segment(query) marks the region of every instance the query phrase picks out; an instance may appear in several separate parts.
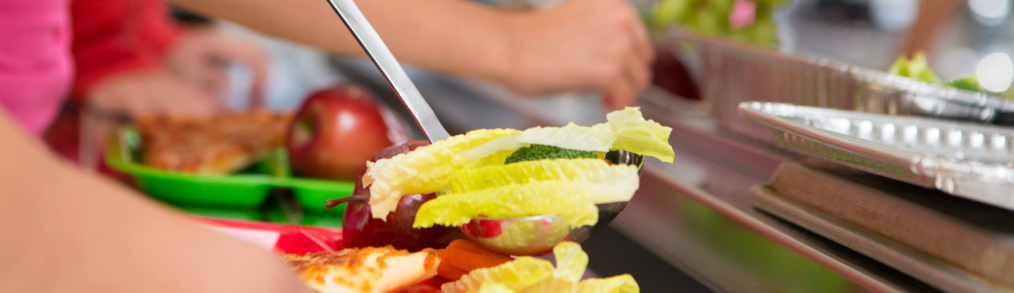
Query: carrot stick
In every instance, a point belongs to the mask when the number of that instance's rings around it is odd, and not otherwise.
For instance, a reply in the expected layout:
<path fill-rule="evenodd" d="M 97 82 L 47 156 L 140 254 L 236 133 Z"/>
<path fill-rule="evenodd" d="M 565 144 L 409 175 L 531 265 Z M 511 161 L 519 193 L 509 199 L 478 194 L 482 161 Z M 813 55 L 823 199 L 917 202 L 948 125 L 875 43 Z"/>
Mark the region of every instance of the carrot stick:
<path fill-rule="evenodd" d="M 463 270 L 445 262 L 442 262 L 437 269 L 437 275 L 441 278 L 450 281 L 456 281 L 464 275 L 468 273 L 468 271 Z"/>
<path fill-rule="evenodd" d="M 443 262 L 454 266 L 467 272 L 475 269 L 493 267 L 514 260 L 510 256 L 490 251 L 476 244 L 466 240 L 455 240 L 446 248 Z"/>

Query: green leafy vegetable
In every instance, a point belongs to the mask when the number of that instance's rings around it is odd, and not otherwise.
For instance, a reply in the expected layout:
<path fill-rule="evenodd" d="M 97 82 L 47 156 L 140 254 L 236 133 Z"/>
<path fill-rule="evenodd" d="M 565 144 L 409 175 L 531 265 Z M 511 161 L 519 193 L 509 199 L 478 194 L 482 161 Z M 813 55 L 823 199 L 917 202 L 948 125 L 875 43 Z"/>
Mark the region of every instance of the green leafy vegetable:
<path fill-rule="evenodd" d="M 947 86 L 959 89 L 977 92 L 982 91 L 982 90 L 978 82 L 976 77 L 967 77 L 965 78 L 961 78 L 949 81 L 946 84 Z"/>
<path fill-rule="evenodd" d="M 928 83 L 937 84 L 943 84 L 942 80 L 930 69 L 925 54 L 922 52 L 917 52 L 912 59 L 908 59 L 903 55 L 899 56 L 889 70 L 889 73 L 909 78 Z"/>
<path fill-rule="evenodd" d="M 545 145 L 533 144 L 528 146 L 519 148 L 505 160 L 505 164 L 507 164 L 524 161 L 530 161 L 546 159 L 551 159 L 564 158 L 568 159 L 583 158 L 597 158 L 600 156 L 595 152 L 574 150 Z"/>

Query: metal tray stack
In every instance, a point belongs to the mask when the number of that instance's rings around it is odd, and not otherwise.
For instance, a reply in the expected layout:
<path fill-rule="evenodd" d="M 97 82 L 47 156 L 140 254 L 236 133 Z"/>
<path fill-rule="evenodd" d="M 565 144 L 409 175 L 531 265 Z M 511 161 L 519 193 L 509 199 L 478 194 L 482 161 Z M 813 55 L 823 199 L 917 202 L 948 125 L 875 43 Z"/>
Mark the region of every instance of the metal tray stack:
<path fill-rule="evenodd" d="M 755 120 L 769 127 L 774 133 L 770 139 L 782 147 L 801 153 L 821 158 L 868 172 L 930 188 L 935 188 L 954 195 L 1014 211 L 1014 128 L 1001 127 L 914 117 L 901 117 L 764 102 L 744 102 L 738 107 L 745 118 Z"/>
<path fill-rule="evenodd" d="M 785 54 L 773 49 L 757 47 L 730 40 L 706 36 L 678 28 L 674 28 L 654 37 L 664 47 L 674 50 L 684 63 L 699 75 L 703 97 L 712 104 L 712 114 L 719 125 L 740 134 L 775 145 L 773 130 L 739 116 L 737 108 L 739 103 L 749 101 L 765 101 L 881 114 L 922 116 L 993 124 L 1014 125 L 1014 102 L 1001 97 L 925 83 L 879 71 L 814 58 Z"/>
<path fill-rule="evenodd" d="M 753 191 L 753 203 L 755 207 L 830 239 L 941 289 L 958 292 L 1011 292 L 1013 267 L 1007 256 L 1011 255 L 1011 213 L 1014 209 L 1014 128 L 920 117 L 904 117 L 765 102 L 745 102 L 738 105 L 743 117 L 761 123 L 776 132 L 773 138 L 780 147 L 852 168 L 823 167 L 819 161 L 787 162 L 778 168 L 770 186 L 757 185 Z M 924 187 L 937 189 L 955 197 L 881 178 L 862 171 Z"/>

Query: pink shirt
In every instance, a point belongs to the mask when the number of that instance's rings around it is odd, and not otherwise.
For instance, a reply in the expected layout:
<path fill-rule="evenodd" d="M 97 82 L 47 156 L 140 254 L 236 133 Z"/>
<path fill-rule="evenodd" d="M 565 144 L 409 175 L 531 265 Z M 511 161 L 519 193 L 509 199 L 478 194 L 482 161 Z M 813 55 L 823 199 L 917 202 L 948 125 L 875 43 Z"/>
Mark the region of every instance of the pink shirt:
<path fill-rule="evenodd" d="M 0 0 L 0 106 L 10 115 L 14 117 L 27 129 L 40 136 L 54 118 L 63 99 L 68 93 L 72 78 L 73 66 L 70 50 L 70 35 L 69 0 Z"/>

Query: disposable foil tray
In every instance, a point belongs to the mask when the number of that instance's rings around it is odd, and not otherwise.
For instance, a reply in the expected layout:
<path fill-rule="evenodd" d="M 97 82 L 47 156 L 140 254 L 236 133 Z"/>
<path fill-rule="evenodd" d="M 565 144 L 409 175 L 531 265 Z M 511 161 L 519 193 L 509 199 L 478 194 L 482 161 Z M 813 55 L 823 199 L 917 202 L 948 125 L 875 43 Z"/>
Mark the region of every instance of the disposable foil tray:
<path fill-rule="evenodd" d="M 918 117 L 907 117 L 865 113 L 765 102 L 744 102 L 738 106 L 743 116 L 774 128 L 777 145 L 790 150 L 822 158 L 869 172 L 925 187 L 938 189 L 947 193 L 1014 211 L 1014 129 L 1002 127 Z"/>
<path fill-rule="evenodd" d="M 719 126 L 748 137 L 773 144 L 771 130 L 738 116 L 737 105 L 742 102 L 751 101 L 777 102 L 808 106 L 894 115 L 922 116 L 991 124 L 1014 125 L 1014 101 L 998 96 L 956 89 L 940 85 L 926 83 L 876 70 L 831 61 L 826 59 L 787 54 L 774 49 L 759 47 L 721 38 L 701 35 L 687 30 L 674 28 L 653 37 L 662 46 L 676 52 L 680 59 L 698 78 L 703 98 L 712 104 L 712 115 Z"/>

